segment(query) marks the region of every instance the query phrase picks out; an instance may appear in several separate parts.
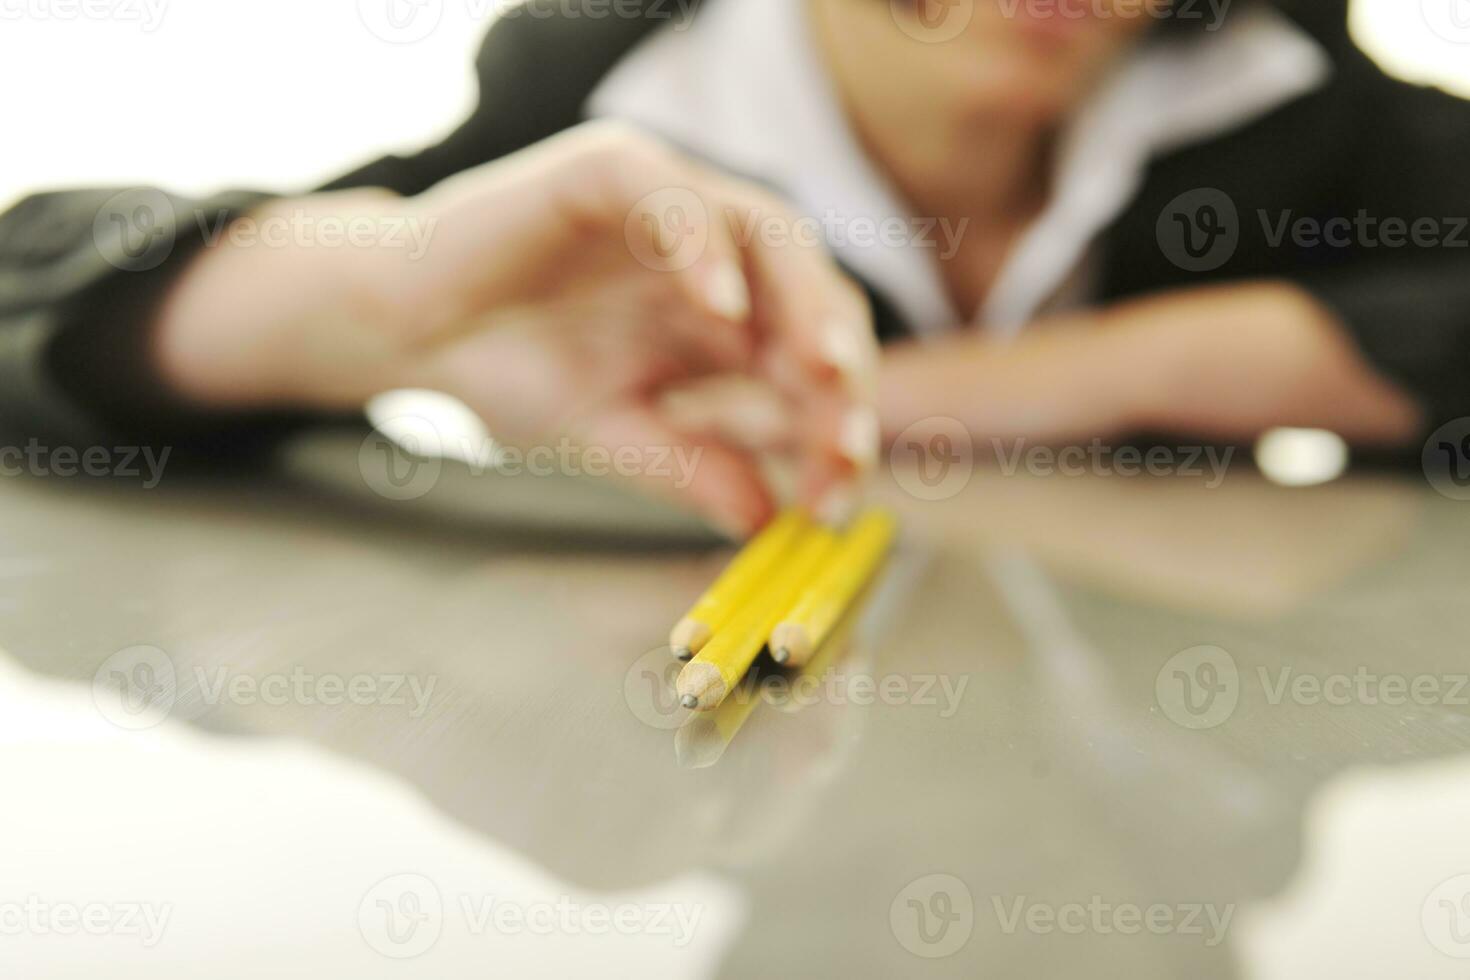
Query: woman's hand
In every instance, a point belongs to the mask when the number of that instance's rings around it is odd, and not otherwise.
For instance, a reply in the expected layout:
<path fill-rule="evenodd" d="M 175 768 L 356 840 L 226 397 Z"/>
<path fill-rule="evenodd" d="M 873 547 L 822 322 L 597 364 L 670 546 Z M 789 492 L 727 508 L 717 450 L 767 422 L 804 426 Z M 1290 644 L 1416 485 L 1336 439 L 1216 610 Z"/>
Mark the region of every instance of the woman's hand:
<path fill-rule="evenodd" d="M 673 493 L 731 532 L 746 533 L 768 518 L 774 503 L 755 456 L 714 425 L 699 431 L 684 428 L 666 411 L 667 395 L 706 379 L 731 375 L 755 380 L 777 393 L 797 442 L 803 500 L 819 508 L 836 508 L 876 458 L 879 426 L 872 407 L 878 357 L 866 302 L 823 252 L 792 243 L 779 247 L 739 237 L 752 218 L 786 220 L 781 203 L 760 190 L 709 172 L 621 126 L 595 123 L 450 179 L 415 200 L 376 191 L 351 191 L 276 202 L 240 222 L 279 227 L 322 227 L 327 219 L 364 232 L 334 247 L 299 239 L 272 246 L 231 229 L 191 265 L 164 307 L 156 338 L 162 376 L 182 396 L 210 408 L 303 407 L 336 410 L 358 408 L 373 395 L 392 388 L 428 388 L 454 395 L 481 415 L 498 439 L 523 444 L 569 436 L 584 446 L 639 450 L 647 460 L 674 450 L 700 454 L 692 481 L 677 489 L 667 477 L 643 478 L 655 490 Z"/>
<path fill-rule="evenodd" d="M 884 433 L 891 438 L 928 417 L 955 417 L 977 437 L 1062 442 L 1146 432 L 1190 435 L 1241 442 L 1277 426 L 1325 428 L 1355 443 L 1391 446 L 1413 439 L 1421 423 L 1421 411 L 1411 398 L 1374 372 L 1333 313 L 1296 285 L 1261 283 L 1169 293 L 1037 323 L 1011 344 L 966 336 L 887 352 L 881 369 L 880 402 Z"/>

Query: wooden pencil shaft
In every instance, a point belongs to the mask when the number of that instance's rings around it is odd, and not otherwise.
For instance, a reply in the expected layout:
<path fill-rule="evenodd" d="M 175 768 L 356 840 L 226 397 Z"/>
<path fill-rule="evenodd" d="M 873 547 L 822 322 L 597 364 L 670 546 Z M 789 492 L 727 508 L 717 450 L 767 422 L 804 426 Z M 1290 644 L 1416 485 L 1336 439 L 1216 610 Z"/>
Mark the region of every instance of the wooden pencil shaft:
<path fill-rule="evenodd" d="M 809 524 L 809 519 L 801 511 L 793 509 L 782 513 L 743 548 L 671 631 L 670 646 L 677 652 L 697 653 L 709 640 L 715 631 L 725 626 L 755 590 L 763 578 L 770 574 Z"/>
<path fill-rule="evenodd" d="M 809 527 L 777 575 L 768 581 L 726 627 L 720 630 L 685 669 L 686 673 L 695 667 L 712 666 L 719 672 L 723 688 L 720 699 L 740 681 L 764 646 L 773 628 L 787 613 L 803 587 L 836 545 L 836 536 L 825 528 Z M 697 693 L 700 709 L 709 710 L 717 706 L 718 701 L 711 702 Z M 678 691 L 685 693 L 685 676 L 681 672 Z M 691 674 L 691 694 L 694 678 L 704 677 L 704 673 Z"/>
<path fill-rule="evenodd" d="M 690 618 L 686 616 L 672 630 L 670 636 L 670 645 L 676 653 L 686 651 L 691 654 L 702 648 L 707 642 L 713 631 L 707 624 Z"/>
<path fill-rule="evenodd" d="M 891 518 L 879 511 L 871 511 L 863 516 L 847 533 L 819 574 L 812 579 L 795 602 L 791 611 L 772 632 L 772 643 L 784 645 L 789 654 L 787 666 L 802 666 L 829 637 L 833 629 L 865 585 L 872 579 L 891 545 L 895 529 Z"/>

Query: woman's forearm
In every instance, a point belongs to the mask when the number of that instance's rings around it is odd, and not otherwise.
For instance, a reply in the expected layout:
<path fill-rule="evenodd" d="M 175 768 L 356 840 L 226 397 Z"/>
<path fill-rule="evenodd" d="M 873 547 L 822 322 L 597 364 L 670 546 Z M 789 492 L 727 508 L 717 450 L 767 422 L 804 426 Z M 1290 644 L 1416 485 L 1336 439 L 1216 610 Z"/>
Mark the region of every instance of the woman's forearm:
<path fill-rule="evenodd" d="M 895 348 L 885 355 L 880 399 L 885 434 L 890 440 L 915 423 L 934 417 L 958 418 L 975 437 L 1064 441 L 1144 431 L 1187 434 L 1229 441 L 1248 440 L 1275 426 L 1328 428 L 1355 442 L 1392 446 L 1413 439 L 1422 419 L 1416 402 L 1369 366 L 1334 315 L 1299 288 L 1286 284 L 1260 283 L 1166 294 L 1036 324 L 1019 340 L 1008 344 L 973 336 Z"/>
<path fill-rule="evenodd" d="M 159 375 L 178 397 L 207 409 L 232 410 L 285 406 L 330 410 L 354 407 L 390 382 L 383 370 L 394 363 L 386 331 L 372 331 L 371 324 L 383 314 L 372 301 L 371 280 L 384 272 L 383 244 L 389 229 L 412 219 L 410 203 L 383 192 L 358 190 L 271 201 L 225 228 L 194 258 L 162 302 L 152 336 Z"/>
<path fill-rule="evenodd" d="M 1336 315 L 1301 288 L 1285 283 L 1260 283 L 1167 295 L 1130 304 L 1108 315 L 1139 335 L 1141 346 L 1148 350 L 1149 399 L 1137 420 L 1149 431 L 1196 434 L 1226 440 L 1248 440 L 1271 428 L 1284 426 L 1328 429 L 1355 443 L 1393 447 L 1413 439 L 1422 423 L 1422 410 L 1412 398 L 1369 365 Z"/>
<path fill-rule="evenodd" d="M 880 404 L 885 437 L 891 440 L 910 427 L 936 417 L 958 419 L 976 438 L 1066 440 L 1121 434 L 1138 425 L 1144 412 L 1160 400 L 1158 394 L 1144 389 L 1158 384 L 1139 369 L 1151 359 L 1140 331 L 1105 327 L 1099 314 L 1084 314 L 1040 325 L 1016 342 L 1003 343 L 973 335 L 899 346 L 885 352 L 881 373 Z"/>

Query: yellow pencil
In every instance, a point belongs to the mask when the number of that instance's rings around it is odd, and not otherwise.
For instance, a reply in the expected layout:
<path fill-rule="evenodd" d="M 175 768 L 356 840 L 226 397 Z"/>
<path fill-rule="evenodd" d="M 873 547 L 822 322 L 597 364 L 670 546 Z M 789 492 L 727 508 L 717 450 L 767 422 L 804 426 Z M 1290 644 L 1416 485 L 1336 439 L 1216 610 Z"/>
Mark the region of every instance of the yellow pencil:
<path fill-rule="evenodd" d="M 687 660 L 702 649 L 714 632 L 729 622 L 765 579 L 771 575 L 778 562 L 794 543 L 801 532 L 809 526 L 809 520 L 801 510 L 789 509 L 775 518 L 742 549 L 705 593 L 671 631 L 670 645 L 676 657 Z"/>
<path fill-rule="evenodd" d="M 855 646 L 855 633 L 859 616 L 857 610 L 853 610 L 854 615 L 844 615 L 830 633 L 805 664 L 793 665 L 789 689 L 795 693 L 799 685 L 810 685 L 809 689 L 819 690 L 828 672 L 836 668 L 840 660 L 844 659 Z M 805 709 L 811 701 L 793 696 L 774 701 L 774 706 L 784 714 L 795 714 Z"/>
<path fill-rule="evenodd" d="M 770 641 L 773 659 L 783 665 L 800 666 L 808 662 L 814 653 L 829 637 L 833 629 L 861 590 L 875 575 L 893 540 L 896 528 L 893 519 L 883 511 L 871 510 L 864 514 L 843 536 L 834 554 L 815 577 L 806 584 L 790 612 L 771 632 Z"/>
<path fill-rule="evenodd" d="M 781 561 L 776 571 L 748 600 L 731 621 L 721 629 L 681 672 L 675 687 L 684 707 L 706 711 L 716 708 L 742 678 L 764 646 L 773 629 L 788 613 L 804 587 L 837 546 L 838 536 L 824 527 L 808 526 L 787 558 Z"/>

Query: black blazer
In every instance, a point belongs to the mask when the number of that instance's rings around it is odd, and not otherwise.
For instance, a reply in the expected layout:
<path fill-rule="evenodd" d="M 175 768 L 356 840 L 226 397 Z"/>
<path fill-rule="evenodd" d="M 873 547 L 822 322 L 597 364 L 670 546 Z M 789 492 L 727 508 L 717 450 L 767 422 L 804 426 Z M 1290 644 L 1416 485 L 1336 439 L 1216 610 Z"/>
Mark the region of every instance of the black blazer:
<path fill-rule="evenodd" d="M 1324 44 L 1336 66 L 1328 85 L 1224 136 L 1184 148 L 1154 162 L 1140 193 L 1101 238 L 1098 299 L 1106 302 L 1168 289 L 1268 277 L 1296 281 L 1337 311 L 1370 361 L 1426 404 L 1430 428 L 1470 412 L 1470 104 L 1442 92 L 1390 80 L 1350 42 L 1346 29 L 1346 0 L 1274 0 Z M 172 444 L 239 447 L 240 441 L 271 436 L 278 428 L 257 419 L 184 419 L 148 385 L 143 328 L 149 310 L 197 245 L 191 224 L 166 237 L 169 257 L 150 271 L 119 272 L 94 245 L 94 222 L 109 192 L 70 192 L 30 198 L 0 220 L 0 420 L 72 438 L 94 438 L 106 431 Z M 593 88 L 631 48 L 667 19 L 550 16 L 503 19 L 490 30 L 477 61 L 481 95 L 473 115 L 444 141 L 412 156 L 389 156 L 332 182 L 325 189 L 378 185 L 412 196 L 459 172 L 513 152 L 578 123 Z M 1233 256 L 1221 267 L 1192 273 L 1164 253 L 1157 228 L 1169 202 L 1200 187 L 1224 190 L 1239 209 L 1239 244 Z M 1408 235 L 1398 248 L 1360 239 L 1345 245 L 1280 240 L 1256 215 L 1290 214 L 1324 222 L 1366 214 L 1380 222 L 1435 220 L 1435 243 Z M 260 196 L 232 195 L 208 202 L 175 202 L 177 214 L 201 207 L 225 216 L 252 205 Z M 905 333 L 890 304 L 870 289 L 883 337 Z M 670 9 L 667 0 L 637 0 L 653 11 Z"/>

